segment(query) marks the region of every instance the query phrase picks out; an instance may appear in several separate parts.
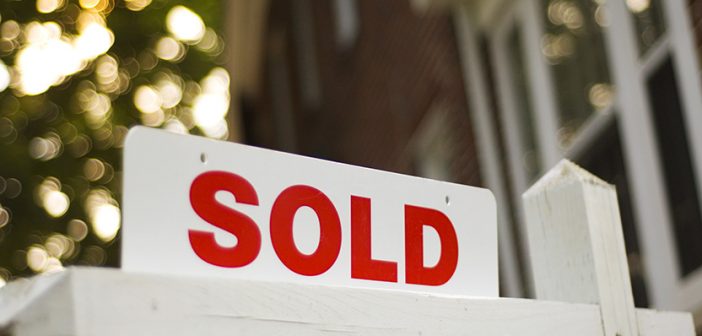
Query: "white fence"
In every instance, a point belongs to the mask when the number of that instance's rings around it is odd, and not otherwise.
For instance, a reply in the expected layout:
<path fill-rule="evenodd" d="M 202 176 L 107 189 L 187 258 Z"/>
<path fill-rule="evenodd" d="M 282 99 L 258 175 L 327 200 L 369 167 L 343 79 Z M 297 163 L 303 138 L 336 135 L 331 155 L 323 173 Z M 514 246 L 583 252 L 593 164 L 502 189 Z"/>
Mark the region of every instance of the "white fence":
<path fill-rule="evenodd" d="M 564 160 L 524 195 L 529 227 L 529 240 L 538 300 L 465 298 L 417 294 L 380 290 L 341 288 L 203 278 L 193 278 L 126 273 L 113 269 L 70 268 L 62 272 L 11 283 L 0 291 L 0 335 L 230 335 L 239 334 L 262 335 L 320 335 L 343 334 L 382 335 L 597 335 L 615 336 L 644 335 L 695 335 L 690 313 L 660 312 L 634 308 L 615 191 L 612 187 L 574 165 Z"/>

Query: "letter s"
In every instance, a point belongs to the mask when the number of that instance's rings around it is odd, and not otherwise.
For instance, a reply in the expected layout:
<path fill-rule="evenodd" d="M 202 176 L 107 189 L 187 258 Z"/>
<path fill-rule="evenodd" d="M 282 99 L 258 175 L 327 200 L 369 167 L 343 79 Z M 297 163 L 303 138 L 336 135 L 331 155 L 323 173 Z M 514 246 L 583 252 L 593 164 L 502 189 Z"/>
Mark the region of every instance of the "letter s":
<path fill-rule="evenodd" d="M 221 204 L 216 200 L 215 195 L 218 191 L 225 191 L 233 194 L 237 202 L 250 205 L 258 205 L 258 199 L 255 189 L 247 180 L 240 176 L 232 173 L 220 171 L 210 171 L 197 176 L 192 182 L 190 190 L 190 200 L 193 210 L 205 221 L 236 236 L 237 244 L 233 247 L 222 247 L 216 242 L 214 233 L 192 229 L 188 231 L 190 244 L 193 250 L 203 261 L 217 266 L 231 268 L 244 266 L 252 262 L 257 256 L 260 250 L 261 242 L 261 236 L 259 228 L 251 218 L 240 212 L 227 207 Z"/>

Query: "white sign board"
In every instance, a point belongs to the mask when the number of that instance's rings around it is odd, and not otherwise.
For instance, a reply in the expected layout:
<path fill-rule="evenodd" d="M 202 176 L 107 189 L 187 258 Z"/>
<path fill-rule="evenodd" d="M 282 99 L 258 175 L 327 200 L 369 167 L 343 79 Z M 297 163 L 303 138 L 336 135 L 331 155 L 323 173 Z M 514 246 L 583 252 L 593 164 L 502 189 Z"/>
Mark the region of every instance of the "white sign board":
<path fill-rule="evenodd" d="M 497 297 L 498 291 L 496 204 L 489 190 L 358 167 L 193 136 L 186 136 L 143 127 L 135 127 L 127 135 L 124 156 L 122 268 L 127 271 L 225 277 L 352 287 L 395 289 L 466 296 Z"/>

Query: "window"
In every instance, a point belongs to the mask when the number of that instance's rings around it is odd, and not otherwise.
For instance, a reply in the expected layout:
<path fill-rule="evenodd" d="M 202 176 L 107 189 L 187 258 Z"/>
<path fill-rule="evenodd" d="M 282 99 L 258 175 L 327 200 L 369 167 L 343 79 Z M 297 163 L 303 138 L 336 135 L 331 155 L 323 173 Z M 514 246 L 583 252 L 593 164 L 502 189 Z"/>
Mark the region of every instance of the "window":
<path fill-rule="evenodd" d="M 552 76 L 556 89 L 559 128 L 558 133 L 561 148 L 568 148 L 580 128 L 594 112 L 603 110 L 610 106 L 613 99 L 602 32 L 605 22 L 602 5 L 597 1 L 543 0 L 544 33 L 542 40 L 542 52 L 550 66 Z"/>
<path fill-rule="evenodd" d="M 683 275 L 688 275 L 702 266 L 702 216 L 700 212 L 697 179 L 694 172 L 690 155 L 684 117 L 677 87 L 676 74 L 672 61 L 669 57 L 647 80 L 648 94 L 651 100 L 653 120 L 656 127 L 658 150 L 662 162 L 667 191 L 667 199 L 672 219 L 676 241 L 678 257 L 681 269 Z"/>
<path fill-rule="evenodd" d="M 487 142 L 493 144 L 504 142 L 507 156 L 498 158 L 509 173 L 509 183 L 498 188 L 512 199 L 517 227 L 524 227 L 519 195 L 542 173 L 562 157 L 570 158 L 617 187 L 636 303 L 641 306 L 702 311 L 702 138 L 702 82 L 686 0 L 522 0 L 480 5 L 475 23 L 488 39 L 497 107 L 484 106 L 482 114 L 500 114 L 493 136 L 501 139 Z M 523 230 L 515 230 L 515 241 L 524 240 L 518 233 Z M 481 149 L 499 153 L 498 147 Z M 538 157 L 534 162 L 523 159 L 530 156 Z"/>
<path fill-rule="evenodd" d="M 627 6 L 634 17 L 640 55 L 645 54 L 662 37 L 665 32 L 664 19 L 660 0 L 628 0 Z"/>

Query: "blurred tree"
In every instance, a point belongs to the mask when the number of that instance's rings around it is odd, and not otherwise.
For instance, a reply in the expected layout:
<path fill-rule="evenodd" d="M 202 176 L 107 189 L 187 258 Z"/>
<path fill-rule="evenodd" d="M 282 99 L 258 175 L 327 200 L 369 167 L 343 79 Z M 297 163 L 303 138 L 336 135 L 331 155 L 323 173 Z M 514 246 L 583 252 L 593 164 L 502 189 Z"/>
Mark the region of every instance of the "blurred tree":
<path fill-rule="evenodd" d="M 121 182 L 121 147 L 128 127 L 138 124 L 165 128 L 175 132 L 200 134 L 217 138 L 226 138 L 228 130 L 224 120 L 229 104 L 229 76 L 220 66 L 225 58 L 223 41 L 218 32 L 223 14 L 221 1 L 109 0 L 50 0 L 22 1 L 4 0 L 0 5 L 0 285 L 13 277 L 55 270 L 69 264 L 115 266 L 119 264 L 119 229 L 122 221 L 119 206 Z"/>

